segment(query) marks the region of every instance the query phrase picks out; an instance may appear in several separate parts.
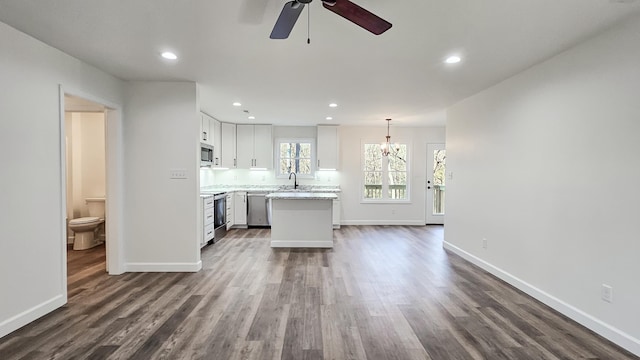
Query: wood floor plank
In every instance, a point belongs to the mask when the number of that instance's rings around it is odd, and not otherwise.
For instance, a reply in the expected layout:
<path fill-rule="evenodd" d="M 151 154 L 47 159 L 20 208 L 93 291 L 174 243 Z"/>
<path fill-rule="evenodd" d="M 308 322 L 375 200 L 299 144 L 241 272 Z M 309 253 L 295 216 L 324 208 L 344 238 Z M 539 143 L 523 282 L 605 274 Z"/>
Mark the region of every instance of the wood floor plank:
<path fill-rule="evenodd" d="M 549 360 L 580 359 L 639 359 L 493 276 L 443 249 L 443 226 L 345 226 L 334 231 L 335 245 L 333 249 L 273 249 L 269 247 L 270 229 L 264 228 L 229 231 L 224 239 L 202 250 L 203 269 L 197 273 L 138 273 L 110 276 L 105 273 L 104 245 L 85 251 L 68 250 L 68 304 L 40 319 L 0 339 L 0 360 L 32 359 L 146 359 L 297 360 L 312 359 L 359 360 L 542 359 Z"/>

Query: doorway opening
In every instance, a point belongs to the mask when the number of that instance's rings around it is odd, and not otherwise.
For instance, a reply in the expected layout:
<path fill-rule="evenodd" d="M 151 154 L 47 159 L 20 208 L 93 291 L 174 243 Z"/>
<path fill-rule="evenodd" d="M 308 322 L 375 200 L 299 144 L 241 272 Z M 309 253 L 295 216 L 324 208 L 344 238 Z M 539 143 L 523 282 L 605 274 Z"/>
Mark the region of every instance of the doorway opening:
<path fill-rule="evenodd" d="M 66 207 L 67 273 L 68 280 L 77 278 L 81 272 L 91 275 L 96 272 L 106 272 L 106 249 L 105 244 L 107 240 L 105 208 L 106 196 L 106 106 L 78 97 L 66 94 L 64 98 L 65 144 Z M 74 281 L 68 281 L 68 288 L 72 287 Z"/>
<path fill-rule="evenodd" d="M 121 106 L 81 92 L 69 92 L 60 85 L 60 154 L 62 166 L 61 177 L 63 216 L 63 257 L 64 285 L 70 293 L 71 283 L 93 272 L 108 272 L 111 276 L 124 273 L 124 265 L 122 257 L 122 219 L 121 208 L 123 193 L 122 148 L 123 144 Z"/>
<path fill-rule="evenodd" d="M 426 218 L 425 222 L 427 225 L 434 224 L 439 224 L 444 225 L 445 209 L 446 152 L 444 144 L 427 144 L 427 169 L 426 192 Z"/>

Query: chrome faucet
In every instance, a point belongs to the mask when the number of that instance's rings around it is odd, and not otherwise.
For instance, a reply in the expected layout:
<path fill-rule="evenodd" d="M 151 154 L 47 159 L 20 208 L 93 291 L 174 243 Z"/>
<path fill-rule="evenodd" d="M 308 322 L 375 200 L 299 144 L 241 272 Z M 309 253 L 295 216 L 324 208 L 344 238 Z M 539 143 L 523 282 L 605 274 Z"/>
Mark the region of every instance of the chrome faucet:
<path fill-rule="evenodd" d="M 297 181 L 297 177 L 295 172 L 290 172 L 288 180 L 289 179 L 290 181 L 292 174 L 294 177 L 294 190 L 297 189 L 298 184 Z"/>

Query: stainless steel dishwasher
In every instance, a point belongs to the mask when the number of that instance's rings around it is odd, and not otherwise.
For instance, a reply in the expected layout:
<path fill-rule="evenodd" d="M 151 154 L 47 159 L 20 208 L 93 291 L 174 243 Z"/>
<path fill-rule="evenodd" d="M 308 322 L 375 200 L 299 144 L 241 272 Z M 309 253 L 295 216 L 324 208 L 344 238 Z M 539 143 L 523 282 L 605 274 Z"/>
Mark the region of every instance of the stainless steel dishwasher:
<path fill-rule="evenodd" d="M 248 192 L 247 195 L 248 200 L 247 213 L 247 226 L 270 226 L 270 217 L 269 200 L 266 198 L 267 192 Z"/>

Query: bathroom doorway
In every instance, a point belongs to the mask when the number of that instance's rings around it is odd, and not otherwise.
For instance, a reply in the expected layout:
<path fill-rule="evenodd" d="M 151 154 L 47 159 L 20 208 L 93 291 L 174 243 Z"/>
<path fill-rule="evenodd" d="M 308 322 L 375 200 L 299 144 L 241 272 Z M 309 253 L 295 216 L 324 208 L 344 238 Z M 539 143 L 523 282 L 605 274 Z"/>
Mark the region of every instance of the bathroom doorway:
<path fill-rule="evenodd" d="M 66 192 L 67 276 L 74 279 L 81 273 L 106 272 L 106 236 L 105 225 L 106 173 L 105 120 L 105 106 L 76 96 L 65 95 L 65 132 Z M 74 281 L 69 281 L 68 286 L 72 286 Z"/>
<path fill-rule="evenodd" d="M 72 283 L 85 276 L 95 272 L 117 275 L 125 272 L 122 257 L 121 214 L 122 194 L 122 147 L 123 143 L 121 105 L 112 103 L 79 91 L 69 91 L 60 86 L 60 135 L 62 170 L 61 176 L 63 200 L 63 261 L 66 265 L 64 278 L 69 292 L 72 287 Z M 74 232 L 68 224 L 75 220 L 78 231 Z M 94 226 L 83 227 L 77 225 L 84 222 Z M 78 250 L 73 250 L 74 246 L 79 243 Z"/>

